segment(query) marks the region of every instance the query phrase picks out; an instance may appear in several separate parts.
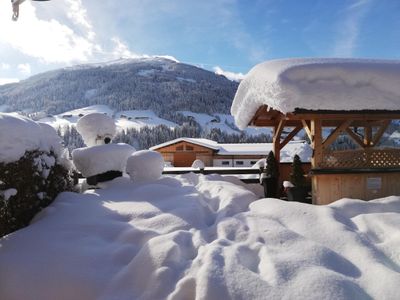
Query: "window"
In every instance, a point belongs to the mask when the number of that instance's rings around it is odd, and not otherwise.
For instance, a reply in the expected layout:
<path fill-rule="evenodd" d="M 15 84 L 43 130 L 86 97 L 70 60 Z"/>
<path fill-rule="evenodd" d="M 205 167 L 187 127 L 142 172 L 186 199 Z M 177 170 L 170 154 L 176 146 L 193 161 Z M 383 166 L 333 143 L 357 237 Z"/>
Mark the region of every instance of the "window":
<path fill-rule="evenodd" d="M 183 151 L 183 145 L 179 146 L 177 146 L 176 149 L 176 151 Z"/>
<path fill-rule="evenodd" d="M 245 163 L 242 161 L 236 161 L 236 165 L 242 165 Z"/>
<path fill-rule="evenodd" d="M 189 151 L 193 151 L 194 149 L 192 146 L 186 145 L 186 150 Z"/>
<path fill-rule="evenodd" d="M 229 161 L 222 161 L 222 165 L 226 165 L 225 166 L 230 164 Z"/>
<path fill-rule="evenodd" d="M 257 161 L 251 161 L 250 164 L 253 165 L 257 163 Z"/>

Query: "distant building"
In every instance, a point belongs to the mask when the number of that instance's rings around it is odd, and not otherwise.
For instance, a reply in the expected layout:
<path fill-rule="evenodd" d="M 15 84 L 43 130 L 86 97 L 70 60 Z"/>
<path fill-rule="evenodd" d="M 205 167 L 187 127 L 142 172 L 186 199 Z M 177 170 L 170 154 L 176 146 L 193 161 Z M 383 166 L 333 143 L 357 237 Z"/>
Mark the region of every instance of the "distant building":
<path fill-rule="evenodd" d="M 233 144 L 220 144 L 212 140 L 197 138 L 178 138 L 155 146 L 149 149 L 160 152 L 163 156 L 165 161 L 176 167 L 190 167 L 195 159 L 199 159 L 203 161 L 205 166 L 224 167 L 251 167 L 259 160 L 266 157 L 273 147 L 272 143 L 263 143 L 251 144 L 247 143 Z M 282 149 L 281 156 L 281 162 L 292 162 L 294 154 L 298 154 L 303 162 L 310 162 L 312 151 L 308 143 L 304 141 L 294 141 L 289 143 Z"/>

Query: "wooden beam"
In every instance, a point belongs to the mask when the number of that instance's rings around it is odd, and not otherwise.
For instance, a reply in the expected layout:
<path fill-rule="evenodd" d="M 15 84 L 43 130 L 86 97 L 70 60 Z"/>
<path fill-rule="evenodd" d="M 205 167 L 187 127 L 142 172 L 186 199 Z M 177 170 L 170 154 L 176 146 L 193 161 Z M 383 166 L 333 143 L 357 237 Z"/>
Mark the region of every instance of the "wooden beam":
<path fill-rule="evenodd" d="M 275 125 L 274 131 L 273 142 L 278 141 L 278 143 L 280 142 L 280 138 L 285 124 L 285 120 L 280 120 L 276 127 Z"/>
<path fill-rule="evenodd" d="M 273 151 L 277 162 L 280 162 L 280 139 L 282 132 L 284 128 L 285 120 L 280 120 L 277 126 L 274 127 L 273 146 Z"/>
<path fill-rule="evenodd" d="M 375 135 L 372 140 L 372 146 L 376 146 L 389 125 L 391 121 L 390 120 L 386 120 L 382 122 L 382 124 L 379 129 L 375 134 Z"/>
<path fill-rule="evenodd" d="M 280 144 L 280 149 L 282 149 L 287 143 L 291 141 L 296 134 L 303 129 L 303 126 L 299 124 L 299 125 L 292 130 L 285 138 Z"/>
<path fill-rule="evenodd" d="M 355 120 L 371 121 L 376 120 L 376 121 L 383 120 L 393 120 L 400 119 L 400 115 L 398 112 L 394 113 L 350 113 L 352 114 L 335 113 L 328 114 L 320 113 L 319 115 L 317 110 L 316 113 L 304 113 L 288 114 L 289 119 L 294 120 L 299 120 L 303 119 L 308 120 L 314 119 L 329 120 L 346 120 L 350 119 Z"/>
<path fill-rule="evenodd" d="M 322 144 L 323 149 L 325 149 L 336 140 L 337 136 L 341 133 L 345 131 L 348 126 L 352 123 L 352 120 L 347 120 L 343 122 L 326 138 L 326 139 Z"/>
<path fill-rule="evenodd" d="M 311 125 L 312 145 L 313 149 L 312 166 L 313 168 L 317 168 L 319 167 L 323 157 L 322 138 L 322 129 L 321 120 L 317 119 L 313 119 L 312 121 L 311 119 Z"/>
<path fill-rule="evenodd" d="M 372 128 L 370 124 L 367 124 L 364 128 L 364 143 L 365 147 L 371 147 L 372 135 Z"/>
<path fill-rule="evenodd" d="M 303 127 L 311 142 L 312 142 L 313 137 L 312 136 L 309 124 L 308 123 L 306 120 L 302 119 L 301 122 Z"/>
<path fill-rule="evenodd" d="M 347 133 L 353 140 L 354 141 L 362 148 L 365 148 L 364 142 L 363 141 L 358 135 L 354 133 L 352 129 L 348 127 L 347 129 L 346 127 L 346 131 Z"/>

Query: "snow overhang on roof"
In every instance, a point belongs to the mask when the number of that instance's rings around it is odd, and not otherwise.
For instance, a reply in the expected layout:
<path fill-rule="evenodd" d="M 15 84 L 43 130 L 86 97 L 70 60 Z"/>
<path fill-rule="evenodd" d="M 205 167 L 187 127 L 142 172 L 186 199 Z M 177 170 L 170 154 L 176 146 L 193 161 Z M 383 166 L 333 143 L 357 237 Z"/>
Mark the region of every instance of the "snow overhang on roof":
<path fill-rule="evenodd" d="M 236 125 L 243 130 L 250 122 L 260 107 L 266 106 L 283 114 L 291 113 L 297 110 L 320 111 L 400 111 L 400 60 L 392 60 L 348 59 L 328 58 L 305 58 L 301 59 L 289 59 L 268 61 L 255 66 L 240 83 L 231 108 L 231 112 L 235 119 Z"/>
<path fill-rule="evenodd" d="M 181 142 L 186 142 L 190 143 L 215 150 L 219 150 L 220 148 L 217 142 L 211 140 L 199 138 L 179 138 L 151 147 L 150 150 L 154 150 L 158 149 L 175 144 Z"/>

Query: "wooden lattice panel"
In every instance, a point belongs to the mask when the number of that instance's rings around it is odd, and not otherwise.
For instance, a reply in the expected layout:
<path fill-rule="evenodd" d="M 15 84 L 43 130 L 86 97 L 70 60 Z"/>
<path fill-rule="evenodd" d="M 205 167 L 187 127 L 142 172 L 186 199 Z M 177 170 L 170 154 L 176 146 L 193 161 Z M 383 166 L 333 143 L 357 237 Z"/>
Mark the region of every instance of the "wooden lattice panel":
<path fill-rule="evenodd" d="M 362 149 L 360 150 L 355 150 L 337 151 L 327 152 L 323 154 L 323 159 L 319 167 L 324 168 L 400 168 L 400 149 L 370 149 L 366 150 Z"/>

